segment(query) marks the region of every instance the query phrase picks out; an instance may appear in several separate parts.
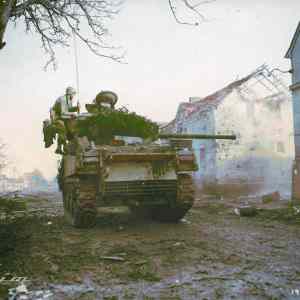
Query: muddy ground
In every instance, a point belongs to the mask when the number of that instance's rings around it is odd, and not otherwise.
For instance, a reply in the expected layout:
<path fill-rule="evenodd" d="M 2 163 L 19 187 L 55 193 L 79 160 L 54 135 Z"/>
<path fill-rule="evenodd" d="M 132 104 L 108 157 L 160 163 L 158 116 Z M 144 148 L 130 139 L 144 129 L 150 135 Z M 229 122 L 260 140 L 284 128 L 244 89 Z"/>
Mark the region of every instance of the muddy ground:
<path fill-rule="evenodd" d="M 27 200 L 30 213 L 16 222 L 9 236 L 2 235 L 0 247 L 0 277 L 7 279 L 0 284 L 0 299 L 7 298 L 7 289 L 14 284 L 10 279 L 14 276 L 26 277 L 26 285 L 30 291 L 48 292 L 48 296 L 28 299 L 70 299 L 74 300 L 101 299 L 300 299 L 300 215 L 291 205 L 283 204 L 268 207 L 264 206 L 255 217 L 240 217 L 232 212 L 239 202 L 233 199 L 200 198 L 182 222 L 175 224 L 165 224 L 137 219 L 125 209 L 115 209 L 115 211 L 101 211 L 96 228 L 85 230 L 74 229 L 64 222 L 61 200 L 57 197 L 47 195 L 42 199 L 38 197 Z"/>

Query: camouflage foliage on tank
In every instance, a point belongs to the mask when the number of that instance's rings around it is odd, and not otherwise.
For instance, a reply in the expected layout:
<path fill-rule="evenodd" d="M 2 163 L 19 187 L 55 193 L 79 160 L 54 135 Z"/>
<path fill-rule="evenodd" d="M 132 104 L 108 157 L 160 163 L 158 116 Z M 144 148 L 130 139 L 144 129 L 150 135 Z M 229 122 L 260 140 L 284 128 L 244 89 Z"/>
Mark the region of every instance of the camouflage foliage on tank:
<path fill-rule="evenodd" d="M 144 117 L 133 112 L 130 112 L 124 109 L 120 109 L 114 110 L 106 108 L 97 109 L 97 113 L 83 120 L 78 120 L 77 126 L 78 136 L 87 136 L 89 140 L 95 141 L 96 144 L 109 144 L 113 138 L 113 136 L 128 136 L 139 137 L 145 139 L 154 139 L 158 134 L 159 128 L 158 124 Z"/>

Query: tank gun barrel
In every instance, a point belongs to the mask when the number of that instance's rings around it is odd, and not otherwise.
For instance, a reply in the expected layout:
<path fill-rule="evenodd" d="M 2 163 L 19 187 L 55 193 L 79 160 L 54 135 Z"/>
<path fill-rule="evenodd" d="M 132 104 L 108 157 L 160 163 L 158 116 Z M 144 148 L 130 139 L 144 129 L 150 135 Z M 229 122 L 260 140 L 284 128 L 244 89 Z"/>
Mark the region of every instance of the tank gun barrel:
<path fill-rule="evenodd" d="M 165 139 L 217 139 L 232 140 L 236 140 L 236 135 L 222 135 L 204 134 L 160 134 L 159 133 L 158 138 Z"/>

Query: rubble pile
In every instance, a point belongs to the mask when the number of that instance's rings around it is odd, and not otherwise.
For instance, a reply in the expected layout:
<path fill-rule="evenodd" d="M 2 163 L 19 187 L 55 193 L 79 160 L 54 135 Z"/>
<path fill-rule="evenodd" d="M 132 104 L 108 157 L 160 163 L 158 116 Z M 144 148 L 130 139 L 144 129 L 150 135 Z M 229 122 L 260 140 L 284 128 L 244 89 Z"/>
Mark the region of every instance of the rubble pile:
<path fill-rule="evenodd" d="M 23 283 L 14 288 L 9 289 L 9 293 L 8 300 L 49 300 L 53 299 L 53 293 L 49 290 L 43 290 L 29 291 L 27 287 L 24 283 Z"/>

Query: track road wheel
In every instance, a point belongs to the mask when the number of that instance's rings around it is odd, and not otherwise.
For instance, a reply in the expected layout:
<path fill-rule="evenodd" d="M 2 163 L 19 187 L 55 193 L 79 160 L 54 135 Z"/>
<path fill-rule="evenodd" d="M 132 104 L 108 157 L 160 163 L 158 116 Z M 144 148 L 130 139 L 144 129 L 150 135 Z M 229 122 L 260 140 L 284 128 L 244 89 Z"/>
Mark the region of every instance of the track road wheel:
<path fill-rule="evenodd" d="M 66 222 L 72 224 L 72 206 L 74 197 L 73 188 L 73 184 L 67 183 L 69 184 L 65 184 L 63 190 L 63 197 L 64 215 Z"/>
<path fill-rule="evenodd" d="M 97 212 L 96 208 L 92 206 L 88 207 L 89 206 L 82 207 L 77 201 L 74 206 L 72 217 L 72 224 L 74 227 L 81 228 L 89 228 L 94 227 L 96 222 Z"/>
<path fill-rule="evenodd" d="M 96 202 L 96 181 L 94 177 L 83 177 L 79 179 L 78 187 L 77 185 L 76 190 L 76 194 L 74 198 L 72 212 L 72 222 L 73 226 L 80 228 L 90 228 L 94 226 L 96 222 L 97 213 Z"/>
<path fill-rule="evenodd" d="M 177 197 L 174 201 L 170 201 L 168 205 L 157 206 L 153 208 L 153 219 L 163 222 L 177 222 L 184 217 L 189 210 L 190 210 L 193 205 L 194 201 L 195 193 L 194 185 L 192 177 L 190 174 L 178 174 L 177 193 Z"/>
<path fill-rule="evenodd" d="M 64 212 L 66 220 L 74 226 L 80 228 L 89 228 L 94 226 L 96 222 L 97 213 L 96 202 L 96 190 L 94 182 L 88 178 L 87 180 L 76 180 L 69 182 L 65 184 L 63 194 L 64 208 Z"/>

